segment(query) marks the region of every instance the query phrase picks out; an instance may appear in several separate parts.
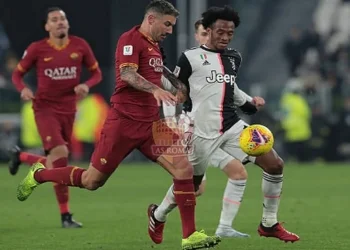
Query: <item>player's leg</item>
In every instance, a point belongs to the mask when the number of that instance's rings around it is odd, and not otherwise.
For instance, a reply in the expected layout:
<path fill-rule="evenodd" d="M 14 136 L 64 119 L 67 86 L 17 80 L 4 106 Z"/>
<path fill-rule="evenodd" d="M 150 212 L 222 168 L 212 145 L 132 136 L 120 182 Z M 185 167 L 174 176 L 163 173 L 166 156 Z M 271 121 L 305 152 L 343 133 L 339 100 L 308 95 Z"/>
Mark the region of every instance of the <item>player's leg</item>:
<path fill-rule="evenodd" d="M 161 156 L 156 161 L 174 177 L 170 195 L 170 199 L 175 201 L 177 206 L 179 209 L 182 226 L 183 237 L 182 244 L 183 249 L 197 249 L 213 247 L 221 241 L 219 237 L 207 236 L 204 232 L 196 230 L 195 215 L 196 198 L 195 195 L 195 185 L 196 181 L 193 176 L 193 169 L 186 156 L 180 157 L 175 157 L 172 162 L 167 160 L 166 157 Z M 155 209 L 152 213 L 150 210 L 149 217 L 154 220 L 154 226 L 156 226 L 157 219 L 154 215 Z M 197 188 L 203 176 L 203 175 L 200 175 L 200 179 Z M 152 231 L 152 223 L 150 223 L 150 228 Z M 164 223 L 162 223 L 164 228 Z"/>
<path fill-rule="evenodd" d="M 25 163 L 31 166 L 33 164 L 37 162 L 43 163 L 43 165 L 46 161 L 46 157 L 41 155 L 31 154 L 32 153 L 23 152 L 19 146 L 16 145 L 11 148 L 10 148 L 8 152 L 10 160 L 9 161 L 8 165 L 9 171 L 11 175 L 15 175 L 18 171 L 21 164 L 21 163 Z"/>
<path fill-rule="evenodd" d="M 283 173 L 284 163 L 274 149 L 268 153 L 264 155 L 256 157 L 255 161 L 254 163 L 262 168 L 263 172 L 262 189 L 264 197 L 263 202 L 263 211 L 262 220 L 258 229 L 259 235 L 267 237 L 275 237 L 286 242 L 290 241 L 293 242 L 299 240 L 299 236 L 286 230 L 278 221 L 277 217 L 281 194 L 282 193 L 283 177 Z"/>
<path fill-rule="evenodd" d="M 27 199 L 38 185 L 47 182 L 61 183 L 62 185 L 78 187 L 90 190 L 95 190 L 104 185 L 104 184 L 120 163 L 135 147 L 135 140 L 128 137 L 125 127 L 129 127 L 132 131 L 129 133 L 135 133 L 130 126 L 126 124 L 116 117 L 115 111 L 111 110 L 110 111 L 102 130 L 100 139 L 94 151 L 89 169 L 80 168 L 75 166 L 68 166 L 64 168 L 58 168 L 48 169 L 39 163 L 34 164 L 25 178 L 19 185 L 17 191 L 17 198 L 22 201 Z M 120 133 L 120 131 L 124 131 L 124 133 Z"/>
<path fill-rule="evenodd" d="M 155 160 L 174 177 L 173 184 L 169 189 L 160 207 L 153 204 L 148 208 L 149 222 L 149 235 L 154 242 L 158 244 L 162 242 L 163 238 L 163 232 L 166 216 L 174 207 L 178 206 L 182 223 L 183 235 L 183 248 L 196 246 L 199 248 L 211 247 L 219 243 L 220 238 L 207 236 L 202 232 L 196 231 L 195 220 L 195 207 L 196 203 L 195 192 L 195 188 L 193 184 L 198 179 L 197 189 L 201 181 L 208 163 L 207 158 L 201 161 L 205 164 L 201 164 L 202 168 L 194 172 L 192 167 L 187 157 L 187 152 L 182 151 L 179 146 L 172 146 L 168 152 L 172 152 L 168 156 L 166 152 L 160 156 L 156 155 L 152 152 L 148 151 L 150 147 L 148 145 L 141 151 L 151 159 Z M 201 178 L 193 178 L 193 175 L 196 175 Z M 151 147 L 155 145 L 153 140 Z M 173 152 L 179 152 L 179 154 L 175 153 Z M 158 218 L 156 215 L 158 212 Z"/>
<path fill-rule="evenodd" d="M 155 141 L 152 133 L 149 140 L 139 149 L 150 159 L 157 162 L 173 176 L 173 186 L 168 190 L 169 198 L 174 202 L 173 207 L 178 206 L 179 208 L 182 225 L 183 236 L 182 245 L 182 249 L 198 249 L 211 247 L 218 244 L 221 238 L 208 236 L 202 232 L 196 231 L 195 220 L 195 206 L 196 204 L 195 191 L 193 183 L 193 168 L 187 158 L 187 153 L 184 149 L 185 147 L 179 144 L 169 147 L 168 151 L 160 155 L 153 149 L 159 147 Z M 154 214 L 157 206 L 152 204 L 148 209 L 149 221 L 149 235 L 154 242 L 158 244 L 162 242 L 163 236 L 164 222 L 156 219 Z M 201 178 L 205 171 L 204 169 Z"/>
<path fill-rule="evenodd" d="M 205 173 L 203 177 L 203 178 L 200 185 L 199 185 L 198 189 L 195 193 L 196 197 L 198 197 L 202 195 L 203 194 L 204 194 L 206 186 L 207 178 Z"/>
<path fill-rule="evenodd" d="M 68 159 L 69 151 L 67 146 L 70 142 L 70 138 L 74 121 L 74 114 L 60 115 L 50 112 L 45 112 L 35 111 L 35 118 L 38 130 L 38 131 L 42 139 L 44 148 L 47 155 L 45 167 L 49 169 L 54 168 L 65 168 L 68 164 Z M 82 226 L 82 224 L 74 221 L 70 212 L 69 205 L 69 190 L 67 186 L 56 183 L 55 182 L 53 185 L 61 216 L 62 227 L 67 228 L 78 228 Z"/>
<path fill-rule="evenodd" d="M 282 191 L 283 175 L 283 168 L 284 164 L 282 159 L 277 154 L 274 150 L 262 156 L 257 157 L 257 158 L 249 156 L 242 151 L 239 146 L 239 137 L 241 132 L 247 124 L 240 120 L 233 128 L 228 131 L 227 136 L 233 138 L 223 145 L 223 149 L 232 156 L 244 163 L 249 161 L 254 163 L 263 169 L 263 174 L 262 189 L 264 197 L 263 208 L 263 218 L 258 230 L 259 234 L 268 237 L 275 237 L 287 241 L 296 241 L 300 238 L 294 234 L 287 231 L 278 223 L 277 218 L 280 196 Z"/>
<path fill-rule="evenodd" d="M 44 146 L 46 156 L 28 153 L 21 150 L 19 146 L 15 146 L 9 150 L 10 159 L 9 164 L 9 170 L 12 175 L 15 175 L 18 171 L 20 164 L 24 163 L 30 166 L 35 163 L 39 162 L 40 163 L 45 164 L 46 168 L 50 168 L 54 167 L 52 163 L 54 160 L 67 156 L 68 158 L 68 149 L 66 145 L 70 140 L 69 134 L 71 134 L 75 115 L 67 115 L 61 116 L 54 113 L 45 111 L 47 112 L 35 112 L 36 123 Z M 49 134 L 55 134 L 54 139 L 52 135 L 46 135 Z M 62 145 L 56 145 L 61 143 Z"/>
<path fill-rule="evenodd" d="M 235 159 L 230 155 L 220 148 L 213 153 L 211 160 L 211 164 L 216 167 L 222 170 L 228 178 L 226 186 L 223 197 L 222 212 L 221 210 L 220 221 L 218 227 L 216 231 L 216 235 L 223 237 L 249 237 L 249 235 L 235 230 L 232 227 L 233 222 L 237 214 L 242 201 L 246 185 L 247 177 L 247 172 L 245 168 L 241 162 Z"/>

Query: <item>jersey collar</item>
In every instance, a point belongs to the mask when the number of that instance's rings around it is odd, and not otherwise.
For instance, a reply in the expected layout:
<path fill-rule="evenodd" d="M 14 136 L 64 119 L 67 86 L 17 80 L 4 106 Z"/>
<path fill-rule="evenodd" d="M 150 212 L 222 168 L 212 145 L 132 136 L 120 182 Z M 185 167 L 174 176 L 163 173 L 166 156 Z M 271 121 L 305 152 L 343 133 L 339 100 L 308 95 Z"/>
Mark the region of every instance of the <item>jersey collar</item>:
<path fill-rule="evenodd" d="M 215 53 L 221 53 L 225 52 L 225 48 L 224 50 L 214 50 L 209 48 L 205 45 L 201 45 L 200 47 L 204 50 Z"/>
<path fill-rule="evenodd" d="M 141 35 L 149 42 L 154 45 L 158 45 L 158 43 L 156 42 L 149 36 L 140 31 L 140 26 L 142 25 L 138 25 L 134 27 L 136 28 L 135 29 L 139 32 L 140 32 Z"/>

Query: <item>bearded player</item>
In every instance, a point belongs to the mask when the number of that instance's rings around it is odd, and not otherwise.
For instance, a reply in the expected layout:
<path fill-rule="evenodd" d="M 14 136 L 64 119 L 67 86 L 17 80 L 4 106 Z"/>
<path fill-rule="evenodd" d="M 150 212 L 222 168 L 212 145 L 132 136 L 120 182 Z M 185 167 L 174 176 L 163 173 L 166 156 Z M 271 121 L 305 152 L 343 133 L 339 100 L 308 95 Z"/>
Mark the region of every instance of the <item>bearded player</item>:
<path fill-rule="evenodd" d="M 162 57 L 158 43 L 164 40 L 172 31 L 179 13 L 170 3 L 164 0 L 153 0 L 146 8 L 144 19 L 141 25 L 135 27 L 121 35 L 117 45 L 116 54 L 116 86 L 115 91 L 111 98 L 111 108 L 101 133 L 101 137 L 94 151 L 89 168 L 85 169 L 71 166 L 64 168 L 49 169 L 38 163 L 34 164 L 26 177 L 19 185 L 17 191 L 17 198 L 22 201 L 26 200 L 37 186 L 45 182 L 54 182 L 69 186 L 73 186 L 91 190 L 95 190 L 102 186 L 113 173 L 124 158 L 134 149 L 140 150 L 146 157 L 162 166 L 174 177 L 174 195 L 180 212 L 182 225 L 182 249 L 199 249 L 212 247 L 220 242 L 220 237 L 208 236 L 202 232 L 197 232 L 195 224 L 195 206 L 196 202 L 193 181 L 193 169 L 186 155 L 175 155 L 169 160 L 169 155 L 157 154 L 159 146 L 156 139 L 163 134 L 152 132 L 157 125 L 166 128 L 159 119 L 159 106 L 163 103 L 175 105 L 177 97 L 161 88 L 161 82 L 163 67 Z M 179 86 L 179 92 L 185 92 L 186 88 L 183 84 Z"/>
<path fill-rule="evenodd" d="M 286 230 L 277 219 L 278 208 L 282 189 L 284 164 L 282 160 L 274 150 L 262 156 L 252 157 L 245 154 L 239 147 L 239 134 L 248 125 L 241 120 L 236 112 L 237 107 L 249 114 L 254 114 L 264 103 L 263 98 L 256 98 L 251 101 L 239 90 L 236 81 L 237 74 L 242 60 L 240 53 L 233 49 L 227 48 L 236 29 L 240 23 L 239 14 L 227 6 L 223 8 L 213 7 L 202 14 L 202 23 L 209 36 L 208 40 L 205 45 L 184 52 L 180 57 L 176 68 L 174 72 L 182 82 L 186 84 L 192 103 L 191 112 L 194 118 L 194 135 L 192 141 L 193 153 L 188 156 L 194 168 L 194 182 L 197 189 L 201 182 L 210 161 L 216 154 L 220 154 L 220 165 L 235 168 L 236 172 L 245 171 L 242 163 L 250 161 L 261 167 L 263 171 L 262 190 L 264 195 L 262 219 L 258 228 L 258 232 L 260 236 L 277 238 L 286 242 L 292 242 L 300 240 L 297 235 Z M 167 200 L 167 208 L 160 209 L 160 205 L 154 212 L 156 218 L 162 222 L 157 225 L 156 237 L 162 238 L 164 224 L 167 215 L 174 207 L 172 186 L 164 199 L 163 204 Z M 228 201 L 233 203 L 243 196 L 243 192 L 238 192 L 234 200 Z"/>
<path fill-rule="evenodd" d="M 76 110 L 76 105 L 77 99 L 87 95 L 91 87 L 99 83 L 102 78 L 98 63 L 89 45 L 84 39 L 74 36 L 68 35 L 69 25 L 66 15 L 63 10 L 57 7 L 47 9 L 46 18 L 45 29 L 49 34 L 49 38 L 34 42 L 26 49 L 22 58 L 12 76 L 12 80 L 17 90 L 21 93 L 21 97 L 24 101 L 33 100 L 33 107 L 36 123 L 47 157 L 44 157 L 23 152 L 16 146 L 11 150 L 11 160 L 9 164 L 10 174 L 16 174 L 21 163 L 25 163 L 30 165 L 37 162 L 41 162 L 48 168 L 58 169 L 66 167 L 68 164 L 69 147 Z M 68 187 L 55 182 L 54 187 L 61 215 L 62 227 L 67 228 L 78 228 L 83 225 L 73 220 L 69 208 L 68 202 L 69 198 Z M 24 75 L 33 67 L 36 67 L 37 81 L 37 90 L 35 94 L 23 80 Z M 84 83 L 80 83 L 80 77 L 83 65 L 87 67 L 91 73 L 91 77 Z"/>

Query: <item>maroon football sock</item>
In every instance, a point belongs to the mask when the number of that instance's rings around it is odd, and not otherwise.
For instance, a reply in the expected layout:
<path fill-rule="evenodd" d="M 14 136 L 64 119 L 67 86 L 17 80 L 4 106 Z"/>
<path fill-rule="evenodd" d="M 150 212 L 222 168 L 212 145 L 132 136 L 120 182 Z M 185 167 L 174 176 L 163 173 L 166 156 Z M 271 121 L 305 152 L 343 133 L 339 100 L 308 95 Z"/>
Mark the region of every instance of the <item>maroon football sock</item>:
<path fill-rule="evenodd" d="M 175 199 L 179 209 L 182 223 L 183 239 L 187 238 L 196 231 L 195 222 L 195 208 L 196 202 L 194 186 L 192 179 L 183 180 L 179 180 L 173 179 L 174 187 L 174 193 Z"/>
<path fill-rule="evenodd" d="M 46 157 L 38 155 L 32 154 L 25 152 L 20 152 L 20 161 L 27 164 L 31 165 L 35 163 L 39 162 L 43 164 L 45 164 L 46 160 Z"/>
<path fill-rule="evenodd" d="M 54 188 L 56 196 L 56 198 L 58 202 L 61 215 L 62 214 L 69 213 L 69 207 L 68 203 L 69 197 L 69 193 L 68 186 L 55 183 L 54 184 Z M 52 162 L 52 165 L 54 169 L 58 168 L 62 168 L 67 166 L 68 164 L 68 160 L 66 157 L 62 157 Z"/>
<path fill-rule="evenodd" d="M 67 166 L 67 167 L 51 169 L 43 169 L 36 172 L 35 171 L 34 177 L 36 181 L 40 183 L 49 182 L 54 182 L 62 185 L 69 186 L 73 186 L 83 188 L 85 187 L 82 184 L 82 175 L 84 171 L 87 171 L 85 169 L 77 167 L 71 166 Z"/>

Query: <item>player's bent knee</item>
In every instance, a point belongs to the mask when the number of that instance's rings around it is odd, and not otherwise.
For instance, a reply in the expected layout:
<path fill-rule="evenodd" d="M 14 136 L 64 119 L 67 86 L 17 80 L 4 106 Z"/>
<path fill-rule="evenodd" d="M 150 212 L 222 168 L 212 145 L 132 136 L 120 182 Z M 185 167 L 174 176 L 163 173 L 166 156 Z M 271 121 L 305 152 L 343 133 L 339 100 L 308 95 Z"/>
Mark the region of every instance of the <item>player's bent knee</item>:
<path fill-rule="evenodd" d="M 92 191 L 96 190 L 104 185 L 104 183 L 100 181 L 93 180 L 89 180 L 84 183 L 84 187 L 88 190 Z"/>
<path fill-rule="evenodd" d="M 233 180 L 246 180 L 248 178 L 248 174 L 245 168 L 244 167 L 239 170 L 240 171 L 235 172 L 231 172 L 228 176 L 228 178 L 232 179 Z"/>
<path fill-rule="evenodd" d="M 278 157 L 277 158 L 275 161 L 275 164 L 272 166 L 274 166 L 272 170 L 277 173 L 282 173 L 283 171 L 284 166 L 284 162 L 282 158 Z"/>
<path fill-rule="evenodd" d="M 248 174 L 243 164 L 237 160 L 232 160 L 227 164 L 223 170 L 229 179 L 234 180 L 245 180 L 248 178 Z"/>
<path fill-rule="evenodd" d="M 173 175 L 175 179 L 192 179 L 193 175 L 193 169 L 191 165 L 188 166 L 188 167 L 176 169 Z"/>
<path fill-rule="evenodd" d="M 87 171 L 85 171 L 82 177 L 82 183 L 85 188 L 92 191 L 95 190 L 96 190 L 104 185 L 108 179 L 109 176 L 99 171 L 92 166 L 90 164 L 90 166 Z"/>
<path fill-rule="evenodd" d="M 187 158 L 183 158 L 183 159 L 174 164 L 174 170 L 175 168 L 174 175 L 173 173 L 175 179 L 191 179 L 193 176 L 193 168 L 189 161 L 188 162 Z"/>
<path fill-rule="evenodd" d="M 263 169 L 266 173 L 274 175 L 281 174 L 283 173 L 284 163 L 284 162 L 279 156 L 276 152 L 275 150 L 271 150 L 270 152 L 264 155 L 260 156 L 257 157 L 255 163 Z"/>
<path fill-rule="evenodd" d="M 57 146 L 51 149 L 49 154 L 52 159 L 52 161 L 53 161 L 60 158 L 64 157 L 68 157 L 69 153 L 68 147 L 65 145 L 60 145 L 58 146 Z"/>

